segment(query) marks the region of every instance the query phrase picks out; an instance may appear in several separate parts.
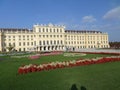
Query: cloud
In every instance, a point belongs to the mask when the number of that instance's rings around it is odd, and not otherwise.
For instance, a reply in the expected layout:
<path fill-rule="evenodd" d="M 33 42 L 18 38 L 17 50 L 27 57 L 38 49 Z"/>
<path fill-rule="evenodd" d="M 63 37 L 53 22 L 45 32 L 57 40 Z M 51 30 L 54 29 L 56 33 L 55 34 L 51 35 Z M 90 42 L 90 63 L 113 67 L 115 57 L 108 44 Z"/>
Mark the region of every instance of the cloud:
<path fill-rule="evenodd" d="M 109 31 L 114 31 L 112 32 L 120 31 L 120 25 L 118 24 L 103 24 L 105 25 L 101 25 L 100 28 L 101 29 Z"/>
<path fill-rule="evenodd" d="M 90 16 L 85 16 L 82 18 L 82 22 L 85 23 L 92 23 L 96 21 L 96 17 L 95 19 L 93 16 L 89 15 Z"/>
<path fill-rule="evenodd" d="M 120 26 L 118 25 L 108 24 L 104 24 L 106 25 L 101 25 L 100 30 L 101 30 L 108 33 L 109 37 L 109 40 L 112 41 L 120 41 L 120 34 L 119 36 L 120 30 Z"/>
<path fill-rule="evenodd" d="M 114 8 L 108 11 L 103 17 L 103 19 L 114 20 L 120 20 L 120 6 L 115 8 Z"/>

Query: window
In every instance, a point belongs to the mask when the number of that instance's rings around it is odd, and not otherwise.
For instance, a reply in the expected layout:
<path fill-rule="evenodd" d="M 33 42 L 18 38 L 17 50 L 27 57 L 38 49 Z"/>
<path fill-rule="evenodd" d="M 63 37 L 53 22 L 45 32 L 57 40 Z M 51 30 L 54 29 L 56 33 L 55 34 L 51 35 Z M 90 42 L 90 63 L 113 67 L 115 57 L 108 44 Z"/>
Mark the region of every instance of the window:
<path fill-rule="evenodd" d="M 27 45 L 29 45 L 29 42 L 27 42 Z"/>
<path fill-rule="evenodd" d="M 21 46 L 21 42 L 19 42 L 19 46 Z"/>
<path fill-rule="evenodd" d="M 39 28 L 39 32 L 41 32 L 41 28 Z"/>
<path fill-rule="evenodd" d="M 57 29 L 57 32 L 59 32 L 59 29 Z"/>
<path fill-rule="evenodd" d="M 47 41 L 47 45 L 49 45 L 49 41 Z"/>
<path fill-rule="evenodd" d="M 84 40 L 84 36 L 82 36 L 82 40 Z"/>
<path fill-rule="evenodd" d="M 95 40 L 95 36 L 93 36 L 93 40 Z"/>
<path fill-rule="evenodd" d="M 48 32 L 48 28 L 46 28 L 46 32 Z"/>
<path fill-rule="evenodd" d="M 11 43 L 9 43 L 9 46 L 11 46 Z"/>
<path fill-rule="evenodd" d="M 33 45 L 33 42 L 31 42 L 31 45 Z"/>
<path fill-rule="evenodd" d="M 34 41 L 34 46 L 36 46 L 36 41 Z"/>
<path fill-rule="evenodd" d="M 60 32 L 62 32 L 62 29 L 60 29 Z"/>
<path fill-rule="evenodd" d="M 50 32 L 52 32 L 52 29 L 50 27 Z"/>
<path fill-rule="evenodd" d="M 52 44 L 52 40 L 51 39 L 50 44 Z"/>
<path fill-rule="evenodd" d="M 4 43 L 4 46 L 6 46 L 6 43 Z"/>
<path fill-rule="evenodd" d="M 21 51 L 21 48 L 19 48 L 19 51 Z"/>
<path fill-rule="evenodd" d="M 25 51 L 25 48 L 23 48 L 23 51 Z"/>
<path fill-rule="evenodd" d="M 76 44 L 76 41 L 74 41 L 74 44 Z"/>
<path fill-rule="evenodd" d="M 74 40 L 76 40 L 76 36 L 74 36 Z"/>
<path fill-rule="evenodd" d="M 97 40 L 99 40 L 99 36 L 97 36 Z"/>
<path fill-rule="evenodd" d="M 41 45 L 41 41 L 39 41 L 39 45 Z"/>
<path fill-rule="evenodd" d="M 54 39 L 54 44 L 56 44 L 56 41 Z"/>
<path fill-rule="evenodd" d="M 54 31 L 55 33 L 55 28 Z"/>
<path fill-rule="evenodd" d="M 45 45 L 45 41 L 43 41 L 43 45 Z"/>
<path fill-rule="evenodd" d="M 6 38 L 6 36 L 3 37 Z"/>
<path fill-rule="evenodd" d="M 23 42 L 23 46 L 25 46 L 25 42 Z"/>
<path fill-rule="evenodd" d="M 59 40 L 58 39 L 57 44 L 59 44 Z"/>
<path fill-rule="evenodd" d="M 13 46 L 15 46 L 15 43 L 13 43 Z"/>
<path fill-rule="evenodd" d="M 45 29 L 43 27 L 43 32 L 45 32 Z"/>
<path fill-rule="evenodd" d="M 61 44 L 63 44 L 63 41 L 61 39 Z"/>
<path fill-rule="evenodd" d="M 73 36 L 71 36 L 71 40 L 73 40 Z"/>
<path fill-rule="evenodd" d="M 81 37 L 80 35 L 80 39 L 81 41 Z"/>
<path fill-rule="evenodd" d="M 68 40 L 70 40 L 70 36 L 68 36 Z"/>

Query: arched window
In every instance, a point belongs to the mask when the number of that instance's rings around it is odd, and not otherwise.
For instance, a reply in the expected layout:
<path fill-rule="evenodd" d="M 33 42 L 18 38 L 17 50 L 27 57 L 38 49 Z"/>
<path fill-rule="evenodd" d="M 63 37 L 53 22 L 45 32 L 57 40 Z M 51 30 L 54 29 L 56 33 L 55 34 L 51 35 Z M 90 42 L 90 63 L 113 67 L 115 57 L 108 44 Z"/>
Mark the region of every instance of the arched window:
<path fill-rule="evenodd" d="M 55 28 L 54 31 L 55 33 Z"/>
<path fill-rule="evenodd" d="M 50 44 L 52 44 L 52 40 L 51 39 Z"/>
<path fill-rule="evenodd" d="M 39 45 L 41 45 L 41 41 L 39 41 Z"/>
<path fill-rule="evenodd" d="M 57 32 L 59 32 L 59 29 L 57 29 Z"/>
<path fill-rule="evenodd" d="M 62 29 L 60 29 L 60 32 L 62 32 Z"/>
<path fill-rule="evenodd" d="M 52 29 L 50 27 L 50 32 L 52 32 Z"/>
<path fill-rule="evenodd" d="M 43 27 L 43 32 L 45 32 L 45 29 Z"/>
<path fill-rule="evenodd" d="M 39 32 L 41 32 L 41 28 L 39 28 Z"/>
<path fill-rule="evenodd" d="M 59 40 L 57 40 L 57 44 L 59 44 Z"/>
<path fill-rule="evenodd" d="M 45 45 L 45 41 L 43 41 L 43 45 Z"/>
<path fill-rule="evenodd" d="M 48 28 L 46 28 L 46 32 L 48 32 Z"/>
<path fill-rule="evenodd" d="M 61 44 L 63 44 L 63 41 L 61 39 Z"/>
<path fill-rule="evenodd" d="M 49 45 L 49 41 L 47 41 L 47 45 Z"/>
<path fill-rule="evenodd" d="M 56 41 L 54 39 L 54 44 L 56 44 Z"/>

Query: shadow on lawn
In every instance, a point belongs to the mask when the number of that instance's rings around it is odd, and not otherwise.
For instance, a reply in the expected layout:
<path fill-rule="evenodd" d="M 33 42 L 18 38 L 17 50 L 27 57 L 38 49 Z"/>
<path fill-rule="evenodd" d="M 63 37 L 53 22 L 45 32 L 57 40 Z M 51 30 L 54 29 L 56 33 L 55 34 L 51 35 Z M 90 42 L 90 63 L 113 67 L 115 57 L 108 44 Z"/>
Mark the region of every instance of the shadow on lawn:
<path fill-rule="evenodd" d="M 83 86 L 81 86 L 80 89 L 83 90 L 88 90 Z"/>
<path fill-rule="evenodd" d="M 74 84 L 72 85 L 70 90 L 79 90 L 76 85 L 77 84 Z M 83 86 L 82 87 L 81 85 L 80 90 L 88 90 Z"/>
<path fill-rule="evenodd" d="M 0 61 L 7 60 L 5 58 L 1 58 L 0 56 Z"/>

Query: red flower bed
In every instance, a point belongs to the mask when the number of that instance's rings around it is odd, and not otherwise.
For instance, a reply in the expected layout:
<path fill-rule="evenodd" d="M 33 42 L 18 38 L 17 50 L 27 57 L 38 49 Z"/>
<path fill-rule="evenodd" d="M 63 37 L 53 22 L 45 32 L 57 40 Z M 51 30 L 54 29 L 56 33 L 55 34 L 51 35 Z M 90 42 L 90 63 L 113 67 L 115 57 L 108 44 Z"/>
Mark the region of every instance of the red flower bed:
<path fill-rule="evenodd" d="M 54 55 L 58 55 L 64 53 L 61 51 L 55 51 L 48 53 L 40 54 L 40 56 L 47 56 Z"/>
<path fill-rule="evenodd" d="M 93 54 L 103 54 L 116 55 L 120 55 L 120 53 L 116 53 L 108 52 L 80 52 L 80 53 Z M 78 53 L 77 51 L 76 53 Z"/>
<path fill-rule="evenodd" d="M 41 57 L 38 55 L 33 55 L 28 58 L 33 59 L 37 59 Z"/>
<path fill-rule="evenodd" d="M 24 74 L 32 72 L 39 72 L 37 71 L 41 72 L 39 71 L 50 70 L 60 68 L 70 67 L 77 66 L 89 65 L 94 64 L 99 64 L 103 63 L 110 62 L 120 61 L 120 56 L 111 56 L 113 57 L 100 58 L 96 59 L 92 59 L 80 60 L 82 59 L 75 61 L 76 60 L 71 61 L 59 62 L 54 62 L 38 65 L 36 65 L 32 64 L 19 67 L 18 72 L 20 74 Z"/>

